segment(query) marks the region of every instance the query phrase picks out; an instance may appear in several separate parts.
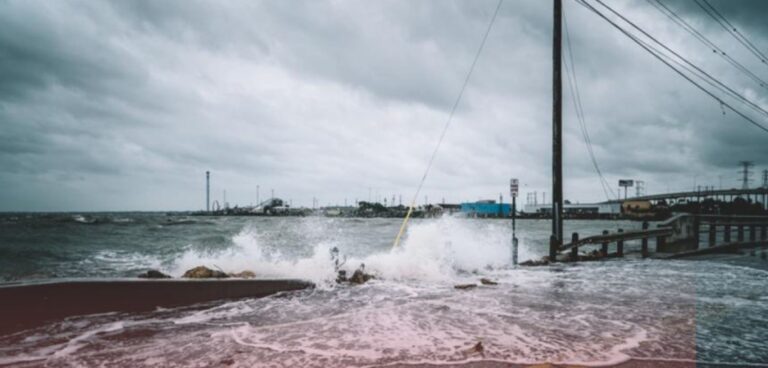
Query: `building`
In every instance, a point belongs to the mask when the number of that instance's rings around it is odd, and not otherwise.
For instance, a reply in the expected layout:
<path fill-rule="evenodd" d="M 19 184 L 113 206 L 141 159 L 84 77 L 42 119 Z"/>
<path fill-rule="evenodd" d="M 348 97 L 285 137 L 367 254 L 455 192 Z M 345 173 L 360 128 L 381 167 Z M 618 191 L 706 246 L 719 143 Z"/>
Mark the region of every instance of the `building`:
<path fill-rule="evenodd" d="M 471 217 L 509 217 L 511 212 L 511 205 L 503 203 L 500 204 L 493 200 L 482 200 L 475 202 L 461 203 L 460 208 L 461 213 Z"/>
<path fill-rule="evenodd" d="M 621 215 L 621 203 L 605 203 L 579 204 L 565 203 L 563 206 L 563 210 L 565 214 L 574 215 Z M 530 214 L 550 214 L 552 210 L 552 204 L 526 204 L 523 211 Z"/>

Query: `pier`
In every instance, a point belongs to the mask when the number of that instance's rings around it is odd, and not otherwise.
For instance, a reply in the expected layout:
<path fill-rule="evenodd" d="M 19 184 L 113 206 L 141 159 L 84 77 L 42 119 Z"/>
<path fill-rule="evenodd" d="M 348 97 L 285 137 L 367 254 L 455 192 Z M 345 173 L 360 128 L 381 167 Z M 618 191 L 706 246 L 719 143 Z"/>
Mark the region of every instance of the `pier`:
<path fill-rule="evenodd" d="M 641 240 L 641 257 L 645 258 L 653 255 L 660 258 L 680 258 L 704 254 L 736 252 L 743 248 L 768 247 L 768 216 L 709 215 L 691 214 L 679 214 L 651 229 L 648 222 L 644 222 L 641 230 L 627 231 L 620 229 L 614 233 L 604 230 L 602 234 L 581 238 L 578 233 L 573 233 L 571 241 L 559 247 L 555 261 L 571 262 L 612 257 L 625 257 L 625 242 Z M 600 245 L 600 250 L 590 255 L 579 255 L 579 247 Z M 655 250 L 652 254 L 650 244 L 655 245 Z M 611 243 L 614 249 L 611 253 Z"/>

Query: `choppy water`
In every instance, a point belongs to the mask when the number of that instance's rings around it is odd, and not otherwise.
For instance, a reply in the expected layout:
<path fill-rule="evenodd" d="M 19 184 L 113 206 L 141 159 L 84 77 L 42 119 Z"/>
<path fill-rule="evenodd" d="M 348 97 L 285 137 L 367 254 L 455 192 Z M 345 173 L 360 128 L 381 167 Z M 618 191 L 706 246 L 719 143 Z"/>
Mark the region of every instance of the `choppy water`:
<path fill-rule="evenodd" d="M 276 366 L 305 367 L 376 366 L 397 363 L 441 363 L 485 360 L 518 363 L 546 362 L 592 364 L 617 363 L 632 358 L 746 364 L 768 363 L 768 272 L 758 256 L 749 262 L 640 260 L 636 258 L 536 268 L 510 268 L 510 224 L 505 221 L 448 218 L 414 221 L 400 249 L 390 249 L 400 221 L 389 219 L 265 218 L 189 218 L 151 214 L 61 215 L 5 215 L 0 217 L 0 277 L 5 280 L 66 277 L 127 277 L 153 267 L 179 277 L 186 269 L 202 264 L 233 272 L 250 269 L 263 278 L 285 277 L 310 279 L 319 285 L 316 289 L 270 297 L 136 314 L 113 314 L 79 317 L 0 338 L 0 365 L 37 366 Z M 349 270 L 362 263 L 380 278 L 368 284 L 354 287 L 334 285 L 329 251 L 334 246 L 347 256 Z M 518 221 L 521 260 L 544 255 L 550 224 L 546 221 Z M 640 227 L 637 223 L 606 221 L 567 221 L 566 230 L 588 235 L 607 229 Z M 493 278 L 500 284 L 464 291 L 454 290 L 453 284 L 475 282 L 481 277 Z M 486 348 L 484 357 L 468 353 L 468 349 L 480 340 Z M 627 244 L 629 252 L 638 245 Z"/>

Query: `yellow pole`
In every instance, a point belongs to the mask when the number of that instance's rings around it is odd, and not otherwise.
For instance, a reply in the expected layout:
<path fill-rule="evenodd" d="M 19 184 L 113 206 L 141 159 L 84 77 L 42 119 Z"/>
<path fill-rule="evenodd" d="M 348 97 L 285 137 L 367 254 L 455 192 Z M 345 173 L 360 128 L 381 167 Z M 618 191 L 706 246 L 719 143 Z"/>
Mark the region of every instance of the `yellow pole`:
<path fill-rule="evenodd" d="M 414 200 L 409 207 L 408 211 L 402 223 L 399 231 L 397 236 L 396 237 L 392 248 L 395 249 L 398 245 L 406 227 L 408 221 L 413 211 L 414 206 L 415 202 L 415 198 Z"/>

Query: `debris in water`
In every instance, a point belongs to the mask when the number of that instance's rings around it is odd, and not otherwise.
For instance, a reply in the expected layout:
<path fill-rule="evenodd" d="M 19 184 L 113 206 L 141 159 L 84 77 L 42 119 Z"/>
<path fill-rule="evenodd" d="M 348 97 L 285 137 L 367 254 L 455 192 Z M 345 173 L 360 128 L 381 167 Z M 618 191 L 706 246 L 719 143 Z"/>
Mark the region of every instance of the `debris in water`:
<path fill-rule="evenodd" d="M 348 280 L 346 270 L 338 270 L 338 275 L 336 281 L 338 283 L 347 282 Z"/>
<path fill-rule="evenodd" d="M 481 284 L 486 285 L 498 285 L 498 282 L 493 281 L 487 278 L 481 278 L 480 280 Z"/>
<path fill-rule="evenodd" d="M 186 271 L 182 277 L 187 278 L 227 278 L 230 276 L 222 271 L 214 270 L 208 268 L 204 266 L 199 266 Z"/>
<path fill-rule="evenodd" d="M 483 357 L 485 357 L 485 353 L 484 355 L 485 350 L 483 345 L 481 341 L 478 341 L 475 345 L 468 349 L 464 351 L 464 355 L 466 356 L 478 354 Z"/>
<path fill-rule="evenodd" d="M 465 290 L 472 289 L 477 287 L 477 284 L 458 284 L 453 287 L 456 289 Z"/>
<path fill-rule="evenodd" d="M 144 273 L 138 275 L 139 278 L 154 279 L 168 279 L 172 277 L 159 271 L 155 270 L 149 270 Z"/>

